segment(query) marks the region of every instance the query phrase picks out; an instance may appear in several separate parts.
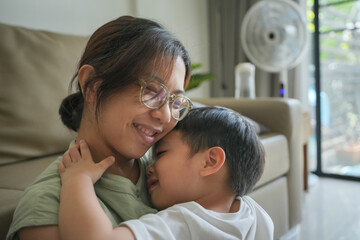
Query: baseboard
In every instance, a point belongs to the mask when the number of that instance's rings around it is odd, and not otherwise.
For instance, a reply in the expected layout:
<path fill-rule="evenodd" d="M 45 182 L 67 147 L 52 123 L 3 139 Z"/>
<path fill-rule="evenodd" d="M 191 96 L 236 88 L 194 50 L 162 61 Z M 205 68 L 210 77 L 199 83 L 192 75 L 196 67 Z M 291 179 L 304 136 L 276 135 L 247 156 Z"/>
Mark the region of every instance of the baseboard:
<path fill-rule="evenodd" d="M 298 225 L 297 225 L 289 230 L 289 231 L 279 238 L 279 240 L 300 240 L 300 233 L 301 227 L 299 223 Z"/>

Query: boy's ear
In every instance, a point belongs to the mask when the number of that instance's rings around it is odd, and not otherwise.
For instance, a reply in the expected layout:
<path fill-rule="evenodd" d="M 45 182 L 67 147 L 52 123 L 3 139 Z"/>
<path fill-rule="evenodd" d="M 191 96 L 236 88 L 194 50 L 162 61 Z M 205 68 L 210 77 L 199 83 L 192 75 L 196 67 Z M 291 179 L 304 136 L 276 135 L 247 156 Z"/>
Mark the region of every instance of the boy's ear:
<path fill-rule="evenodd" d="M 89 102 L 95 102 L 96 98 L 96 86 L 89 86 L 85 93 L 84 91 L 85 89 L 84 88 L 87 81 L 95 74 L 95 70 L 93 66 L 85 64 L 86 65 L 81 66 L 81 67 L 78 72 L 78 80 L 82 93 L 84 97 L 85 102 L 91 103 Z"/>
<path fill-rule="evenodd" d="M 224 150 L 220 147 L 216 146 L 216 147 L 209 148 L 206 152 L 205 158 L 204 160 L 202 169 L 200 171 L 200 175 L 205 177 L 215 173 L 219 171 L 224 164 L 225 162 L 226 156 Z"/>

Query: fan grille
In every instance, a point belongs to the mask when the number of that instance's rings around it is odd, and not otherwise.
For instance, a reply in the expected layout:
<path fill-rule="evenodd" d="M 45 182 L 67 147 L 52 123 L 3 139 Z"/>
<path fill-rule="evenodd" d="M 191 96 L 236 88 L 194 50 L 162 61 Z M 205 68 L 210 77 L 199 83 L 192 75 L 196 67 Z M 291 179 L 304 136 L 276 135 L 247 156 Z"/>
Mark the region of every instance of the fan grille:
<path fill-rule="evenodd" d="M 271 72 L 278 72 L 284 69 L 295 67 L 303 57 L 307 44 L 307 38 L 306 19 L 301 13 L 297 4 L 289 0 L 262 0 L 253 5 L 244 17 L 241 30 L 241 42 L 247 56 L 255 65 L 264 70 Z"/>

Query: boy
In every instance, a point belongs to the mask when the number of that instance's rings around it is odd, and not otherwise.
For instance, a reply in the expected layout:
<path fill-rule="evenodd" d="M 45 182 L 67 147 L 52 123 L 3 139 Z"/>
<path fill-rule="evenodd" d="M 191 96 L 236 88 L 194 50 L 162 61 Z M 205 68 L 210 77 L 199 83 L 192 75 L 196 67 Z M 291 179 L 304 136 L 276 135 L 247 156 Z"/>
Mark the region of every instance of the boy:
<path fill-rule="evenodd" d="M 80 141 L 80 146 L 71 148 L 69 152 L 65 154 L 63 160 L 58 166 L 62 181 L 59 221 L 60 235 L 62 239 L 242 239 L 273 239 L 273 224 L 271 219 L 265 211 L 253 200 L 245 195 L 249 193 L 262 174 L 264 166 L 264 154 L 263 147 L 251 125 L 237 113 L 229 109 L 220 107 L 204 107 L 191 110 L 186 118 L 177 124 L 173 131 L 156 143 L 153 150 L 155 162 L 147 168 L 148 188 L 153 205 L 161 211 L 156 214 L 148 214 L 138 219 L 124 222 L 118 227 L 114 228 L 98 202 L 94 192 L 93 185 L 101 176 L 106 169 L 114 162 L 114 158 L 110 157 L 97 164 L 92 161 L 91 154 L 84 141 Z"/>

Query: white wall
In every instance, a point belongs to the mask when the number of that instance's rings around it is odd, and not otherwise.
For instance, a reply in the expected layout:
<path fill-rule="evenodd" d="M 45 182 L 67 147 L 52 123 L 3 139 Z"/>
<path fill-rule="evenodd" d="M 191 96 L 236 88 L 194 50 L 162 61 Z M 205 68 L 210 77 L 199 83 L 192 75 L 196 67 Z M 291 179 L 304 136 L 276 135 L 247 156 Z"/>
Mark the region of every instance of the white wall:
<path fill-rule="evenodd" d="M 137 0 L 136 10 L 139 16 L 156 20 L 164 25 L 168 29 L 174 33 L 181 41 L 189 52 L 193 63 L 202 63 L 203 67 L 199 70 L 206 72 L 209 68 L 209 41 L 207 9 L 207 0 Z M 210 87 L 209 83 L 203 83 L 199 88 L 192 90 L 187 93 L 189 97 L 197 98 L 202 97 L 210 97 Z"/>
<path fill-rule="evenodd" d="M 209 67 L 209 48 L 207 14 L 207 0 L 201 0 L 109 0 L 31 0 L 0 0 L 0 22 L 31 28 L 58 32 L 79 35 L 89 35 L 103 24 L 122 15 L 130 15 L 149 18 L 158 21 L 179 38 L 183 43 L 189 52 L 193 62 L 201 62 L 203 65 L 202 71 L 208 71 Z M 190 97 L 208 97 L 210 92 L 209 83 L 204 83 L 201 88 L 193 90 L 189 92 Z"/>
<path fill-rule="evenodd" d="M 0 0 L 0 22 L 32 28 L 79 35 L 89 35 L 104 23 L 121 15 L 128 14 L 134 14 L 133 9 L 131 4 L 131 0 L 106 0 L 102 1 L 90 0 L 8 0 Z"/>

